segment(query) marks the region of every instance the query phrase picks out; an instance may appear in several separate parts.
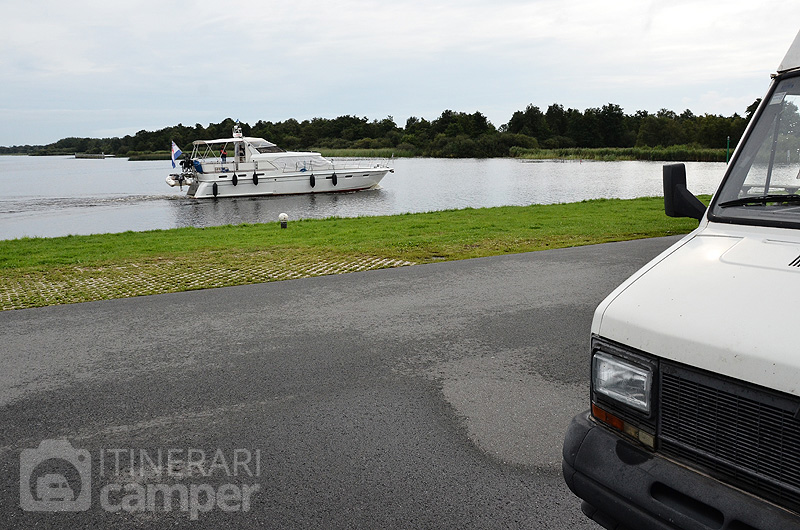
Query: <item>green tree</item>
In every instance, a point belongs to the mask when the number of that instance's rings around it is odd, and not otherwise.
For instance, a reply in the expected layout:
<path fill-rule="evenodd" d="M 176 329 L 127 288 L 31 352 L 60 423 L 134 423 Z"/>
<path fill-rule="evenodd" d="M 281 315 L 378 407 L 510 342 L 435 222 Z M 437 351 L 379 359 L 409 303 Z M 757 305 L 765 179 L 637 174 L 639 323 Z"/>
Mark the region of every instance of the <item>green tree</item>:
<path fill-rule="evenodd" d="M 626 138 L 625 119 L 623 109 L 618 105 L 610 103 L 603 106 L 598 114 L 598 127 L 600 134 L 603 147 L 622 147 L 626 146 Z"/>
<path fill-rule="evenodd" d="M 536 138 L 541 141 L 553 135 L 552 134 L 545 116 L 537 106 L 529 104 L 524 111 L 518 111 L 514 112 L 505 129 L 508 132 L 514 134 L 522 134 Z"/>

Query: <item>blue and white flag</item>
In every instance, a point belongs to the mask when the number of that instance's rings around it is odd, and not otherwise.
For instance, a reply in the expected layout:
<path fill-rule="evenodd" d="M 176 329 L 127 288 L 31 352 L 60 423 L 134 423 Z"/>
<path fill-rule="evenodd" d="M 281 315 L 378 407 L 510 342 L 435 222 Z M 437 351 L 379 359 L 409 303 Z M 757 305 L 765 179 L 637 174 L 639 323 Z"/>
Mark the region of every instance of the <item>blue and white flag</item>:
<path fill-rule="evenodd" d="M 171 149 L 171 153 L 172 167 L 174 168 L 176 167 L 175 160 L 179 158 L 182 154 L 182 152 L 175 143 L 176 142 L 172 141 Z"/>

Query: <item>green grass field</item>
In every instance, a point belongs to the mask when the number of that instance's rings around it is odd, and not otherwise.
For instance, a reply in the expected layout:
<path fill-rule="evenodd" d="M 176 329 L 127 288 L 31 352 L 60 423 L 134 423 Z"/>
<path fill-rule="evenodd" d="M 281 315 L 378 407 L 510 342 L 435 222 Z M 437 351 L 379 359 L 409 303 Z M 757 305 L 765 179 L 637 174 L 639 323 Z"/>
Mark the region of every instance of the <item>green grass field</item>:
<path fill-rule="evenodd" d="M 698 225 L 693 219 L 671 219 L 664 214 L 662 198 L 645 198 L 629 200 L 592 200 L 579 203 L 457 210 L 390 216 L 289 221 L 289 228 L 281 229 L 278 223 L 164 230 L 52 238 L 28 238 L 0 241 L 0 310 L 13 309 L 278 280 L 387 267 L 452 260 L 686 233 Z"/>

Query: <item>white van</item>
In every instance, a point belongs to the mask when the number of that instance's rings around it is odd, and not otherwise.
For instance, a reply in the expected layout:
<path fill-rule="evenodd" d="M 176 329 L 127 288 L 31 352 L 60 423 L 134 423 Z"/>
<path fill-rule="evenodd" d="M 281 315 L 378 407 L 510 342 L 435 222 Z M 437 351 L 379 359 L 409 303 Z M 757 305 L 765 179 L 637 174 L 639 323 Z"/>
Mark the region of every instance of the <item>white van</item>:
<path fill-rule="evenodd" d="M 572 420 L 563 447 L 563 475 L 570 489 L 583 500 L 582 512 L 607 529 L 683 529 L 768 530 L 800 528 L 800 38 L 798 34 L 734 153 L 723 180 L 708 209 L 687 191 L 683 164 L 664 166 L 665 206 L 668 215 L 698 218 L 699 227 L 620 285 L 596 308 L 591 331 L 591 409 Z"/>

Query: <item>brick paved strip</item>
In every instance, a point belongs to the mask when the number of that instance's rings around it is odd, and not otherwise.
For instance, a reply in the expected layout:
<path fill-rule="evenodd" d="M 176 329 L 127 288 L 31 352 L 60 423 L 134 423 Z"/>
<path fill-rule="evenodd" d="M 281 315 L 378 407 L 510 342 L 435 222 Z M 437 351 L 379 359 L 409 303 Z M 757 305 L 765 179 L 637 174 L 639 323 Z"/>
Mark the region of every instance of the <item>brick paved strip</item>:
<path fill-rule="evenodd" d="M 273 255 L 269 252 L 253 252 L 233 256 L 215 252 L 197 256 L 141 261 L 116 265 L 89 267 L 69 267 L 7 275 L 0 282 L 0 310 L 8 310 L 164 293 L 275 281 L 413 265 L 410 261 L 370 256 L 335 256 L 309 259 Z"/>

